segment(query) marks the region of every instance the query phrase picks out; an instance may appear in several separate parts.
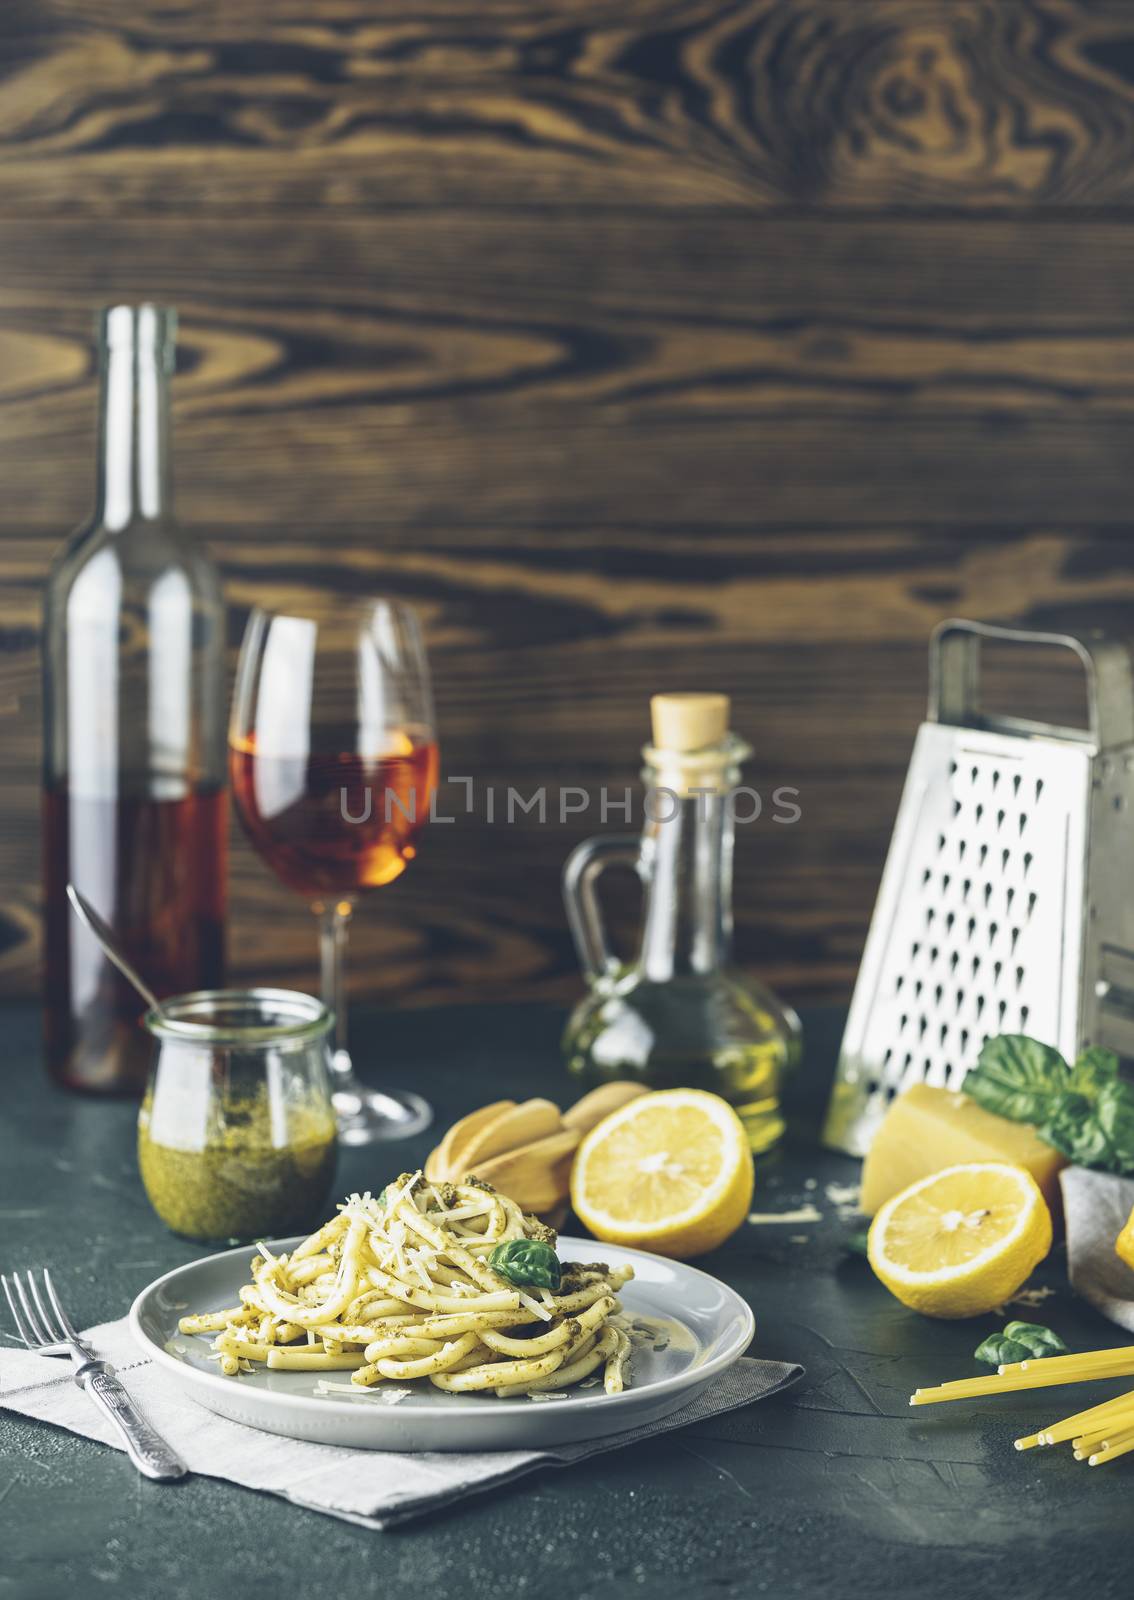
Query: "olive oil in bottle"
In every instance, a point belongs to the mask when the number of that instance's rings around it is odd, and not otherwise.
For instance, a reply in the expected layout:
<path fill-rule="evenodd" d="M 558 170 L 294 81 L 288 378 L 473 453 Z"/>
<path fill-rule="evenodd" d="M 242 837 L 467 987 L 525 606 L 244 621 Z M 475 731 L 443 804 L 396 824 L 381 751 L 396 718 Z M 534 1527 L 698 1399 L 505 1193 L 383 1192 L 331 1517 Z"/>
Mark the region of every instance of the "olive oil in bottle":
<path fill-rule="evenodd" d="M 645 747 L 646 822 L 641 838 L 605 836 L 582 843 L 567 861 L 564 876 L 564 902 L 589 989 L 569 1019 L 563 1042 L 568 1069 L 587 1087 L 615 1079 L 633 1079 L 654 1088 L 695 1087 L 716 1092 L 735 1106 L 756 1153 L 773 1147 L 784 1131 L 779 1095 L 784 1074 L 797 1062 L 801 1046 L 800 1024 L 793 1011 L 756 980 L 731 968 L 731 893 L 735 816 L 732 797 L 750 748 L 728 731 L 729 701 L 723 694 L 664 694 L 652 698 L 653 742 Z M 643 883 L 645 899 L 641 948 L 633 963 L 619 963 L 609 950 L 596 895 L 596 878 L 606 866 L 632 867 Z"/>

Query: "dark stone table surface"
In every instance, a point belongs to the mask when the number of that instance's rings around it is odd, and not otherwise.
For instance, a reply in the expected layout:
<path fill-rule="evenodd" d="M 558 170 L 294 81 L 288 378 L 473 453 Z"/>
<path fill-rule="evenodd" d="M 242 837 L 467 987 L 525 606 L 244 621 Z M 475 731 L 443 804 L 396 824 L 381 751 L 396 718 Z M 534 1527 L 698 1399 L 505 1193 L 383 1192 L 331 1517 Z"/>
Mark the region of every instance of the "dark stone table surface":
<path fill-rule="evenodd" d="M 756 1314 L 755 1354 L 803 1363 L 807 1375 L 787 1394 L 693 1429 L 567 1469 L 551 1469 L 382 1535 L 217 1480 L 198 1477 L 168 1488 L 141 1480 L 119 1452 L 0 1412 L 0 1600 L 102 1594 L 160 1600 L 267 1594 L 316 1600 L 331 1596 L 573 1597 L 645 1594 L 655 1600 L 732 1594 L 790 1596 L 1047 1597 L 1128 1595 L 1134 1513 L 1134 1457 L 1101 1471 L 1074 1464 L 1065 1450 L 1015 1454 L 1012 1437 L 1086 1404 L 1068 1390 L 911 1412 L 906 1399 L 914 1386 L 972 1372 L 971 1352 L 995 1319 L 935 1324 L 905 1311 L 874 1280 L 864 1260 L 846 1250 L 845 1187 L 857 1181 L 857 1163 L 818 1149 L 815 1136 L 841 1026 L 836 1012 L 809 1015 L 807 1061 L 792 1091 L 793 1129 L 784 1148 L 759 1163 L 755 1209 L 762 1214 L 815 1206 L 820 1222 L 749 1225 L 701 1264 L 747 1296 Z M 143 1284 L 201 1251 L 169 1235 L 147 1206 L 135 1168 L 132 1106 L 65 1096 L 42 1081 L 35 1010 L 11 1005 L 1 1012 L 5 1093 L 0 1122 L 0 1266 L 51 1263 L 71 1310 L 87 1325 L 122 1314 Z M 356 1014 L 353 1042 L 366 1076 L 419 1088 L 436 1106 L 439 1127 L 486 1099 L 535 1093 L 571 1097 L 556 1047 L 562 1016 L 541 1006 Z M 1033 1281 L 1056 1291 L 1034 1315 L 1053 1325 L 1074 1349 L 1121 1342 L 1121 1333 L 1071 1297 L 1058 1250 Z M 395 1170 L 423 1159 L 427 1136 L 382 1152 L 344 1152 L 339 1188 L 377 1187 Z"/>

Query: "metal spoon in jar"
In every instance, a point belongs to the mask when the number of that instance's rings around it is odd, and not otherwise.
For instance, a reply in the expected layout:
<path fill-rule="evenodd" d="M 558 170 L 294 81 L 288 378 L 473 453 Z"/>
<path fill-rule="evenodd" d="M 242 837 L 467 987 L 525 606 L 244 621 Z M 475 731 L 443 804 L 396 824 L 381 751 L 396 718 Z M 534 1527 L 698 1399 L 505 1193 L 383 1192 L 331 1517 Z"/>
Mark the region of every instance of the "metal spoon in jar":
<path fill-rule="evenodd" d="M 160 1015 L 164 1015 L 162 1003 L 155 996 L 117 944 L 113 932 L 82 894 L 70 881 L 67 885 L 67 894 L 73 909 L 81 921 L 94 937 L 105 955 L 118 969 L 146 1001 L 149 1007 Z"/>

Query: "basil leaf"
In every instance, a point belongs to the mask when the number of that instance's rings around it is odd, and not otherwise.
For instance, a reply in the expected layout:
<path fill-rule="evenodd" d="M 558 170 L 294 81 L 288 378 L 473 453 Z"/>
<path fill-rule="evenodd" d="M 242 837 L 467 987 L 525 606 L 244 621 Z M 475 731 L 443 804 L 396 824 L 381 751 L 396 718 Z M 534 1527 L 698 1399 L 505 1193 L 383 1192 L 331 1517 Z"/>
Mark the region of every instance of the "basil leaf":
<path fill-rule="evenodd" d="M 1041 1138 L 1077 1164 L 1091 1165 L 1106 1157 L 1110 1141 L 1096 1117 L 1092 1102 L 1083 1094 L 1066 1094 L 1055 1101 L 1048 1116 L 1042 1121 L 1037 1130 Z"/>
<path fill-rule="evenodd" d="M 517 1287 L 534 1287 L 558 1290 L 561 1280 L 561 1264 L 554 1250 L 543 1241 L 525 1238 L 502 1241 L 493 1249 L 488 1258 L 490 1267 L 500 1276 Z"/>
<path fill-rule="evenodd" d="M 1006 1324 L 1004 1331 L 1006 1337 L 1014 1341 L 1028 1344 L 1033 1357 L 1066 1353 L 1068 1348 L 1061 1337 L 1047 1326 L 1020 1321 L 1011 1321 Z"/>
<path fill-rule="evenodd" d="M 1134 1173 L 1134 1086 L 1119 1076 L 1118 1058 L 1112 1051 L 1097 1046 L 1084 1051 L 1070 1068 L 1054 1049 L 1024 1036 L 1002 1035 L 987 1040 L 976 1065 L 964 1079 L 963 1089 L 984 1108 L 1010 1120 L 1033 1123 L 1040 1138 L 1076 1164 L 1126 1175 Z"/>
<path fill-rule="evenodd" d="M 1115 1053 L 1099 1045 L 1082 1052 L 1070 1070 L 1068 1087 L 1073 1091 L 1091 1094 L 1097 1092 L 1101 1085 L 1118 1078 L 1118 1058 Z"/>
<path fill-rule="evenodd" d="M 1096 1118 L 1110 1145 L 1112 1170 L 1126 1175 L 1134 1170 L 1134 1091 L 1129 1083 L 1116 1078 L 1104 1083 L 1098 1093 L 1095 1110 Z"/>
<path fill-rule="evenodd" d="M 1063 1093 L 1067 1085 L 1068 1069 L 1059 1052 L 1026 1036 L 1005 1034 L 990 1038 L 983 1046 L 976 1065 L 964 1078 L 963 1090 L 987 1110 L 1013 1121 L 1027 1122 L 1037 1125 L 1046 1121 L 1051 1112 L 1053 1099 Z"/>
<path fill-rule="evenodd" d="M 1001 1330 L 987 1337 L 974 1352 L 975 1359 L 991 1365 L 1000 1365 L 1024 1360 L 1041 1358 L 1066 1352 L 1067 1348 L 1062 1339 L 1052 1330 L 1042 1325 L 1012 1320 Z"/>
<path fill-rule="evenodd" d="M 843 1239 L 843 1247 L 846 1252 L 866 1257 L 868 1253 L 868 1243 L 869 1225 L 851 1230 Z"/>
<path fill-rule="evenodd" d="M 989 1336 L 979 1345 L 974 1353 L 974 1359 L 994 1367 L 1005 1364 L 1028 1359 L 1030 1352 L 1026 1346 L 1008 1338 L 1002 1333 L 998 1332 Z"/>

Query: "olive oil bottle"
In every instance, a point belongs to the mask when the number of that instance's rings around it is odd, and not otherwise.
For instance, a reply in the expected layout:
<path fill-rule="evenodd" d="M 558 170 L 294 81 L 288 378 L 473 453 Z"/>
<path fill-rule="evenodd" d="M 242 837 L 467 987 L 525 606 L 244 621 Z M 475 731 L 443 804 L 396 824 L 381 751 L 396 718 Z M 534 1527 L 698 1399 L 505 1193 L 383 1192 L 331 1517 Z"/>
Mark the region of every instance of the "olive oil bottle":
<path fill-rule="evenodd" d="M 759 982 L 731 968 L 731 894 L 735 817 L 734 794 L 750 748 L 728 731 L 729 699 L 718 694 L 662 694 L 651 701 L 653 742 L 645 747 L 646 822 L 641 837 L 606 836 L 586 841 L 573 852 L 564 870 L 564 899 L 588 989 L 569 1020 L 563 1042 L 568 1069 L 587 1086 L 627 1077 L 655 1088 L 696 1087 L 718 1093 L 736 1107 L 756 1153 L 771 1148 L 783 1134 L 780 1083 L 799 1057 L 802 1035 L 796 1014 Z M 596 891 L 598 875 L 611 864 L 634 869 L 644 886 L 642 947 L 629 965 L 615 960 L 606 937 Z"/>

